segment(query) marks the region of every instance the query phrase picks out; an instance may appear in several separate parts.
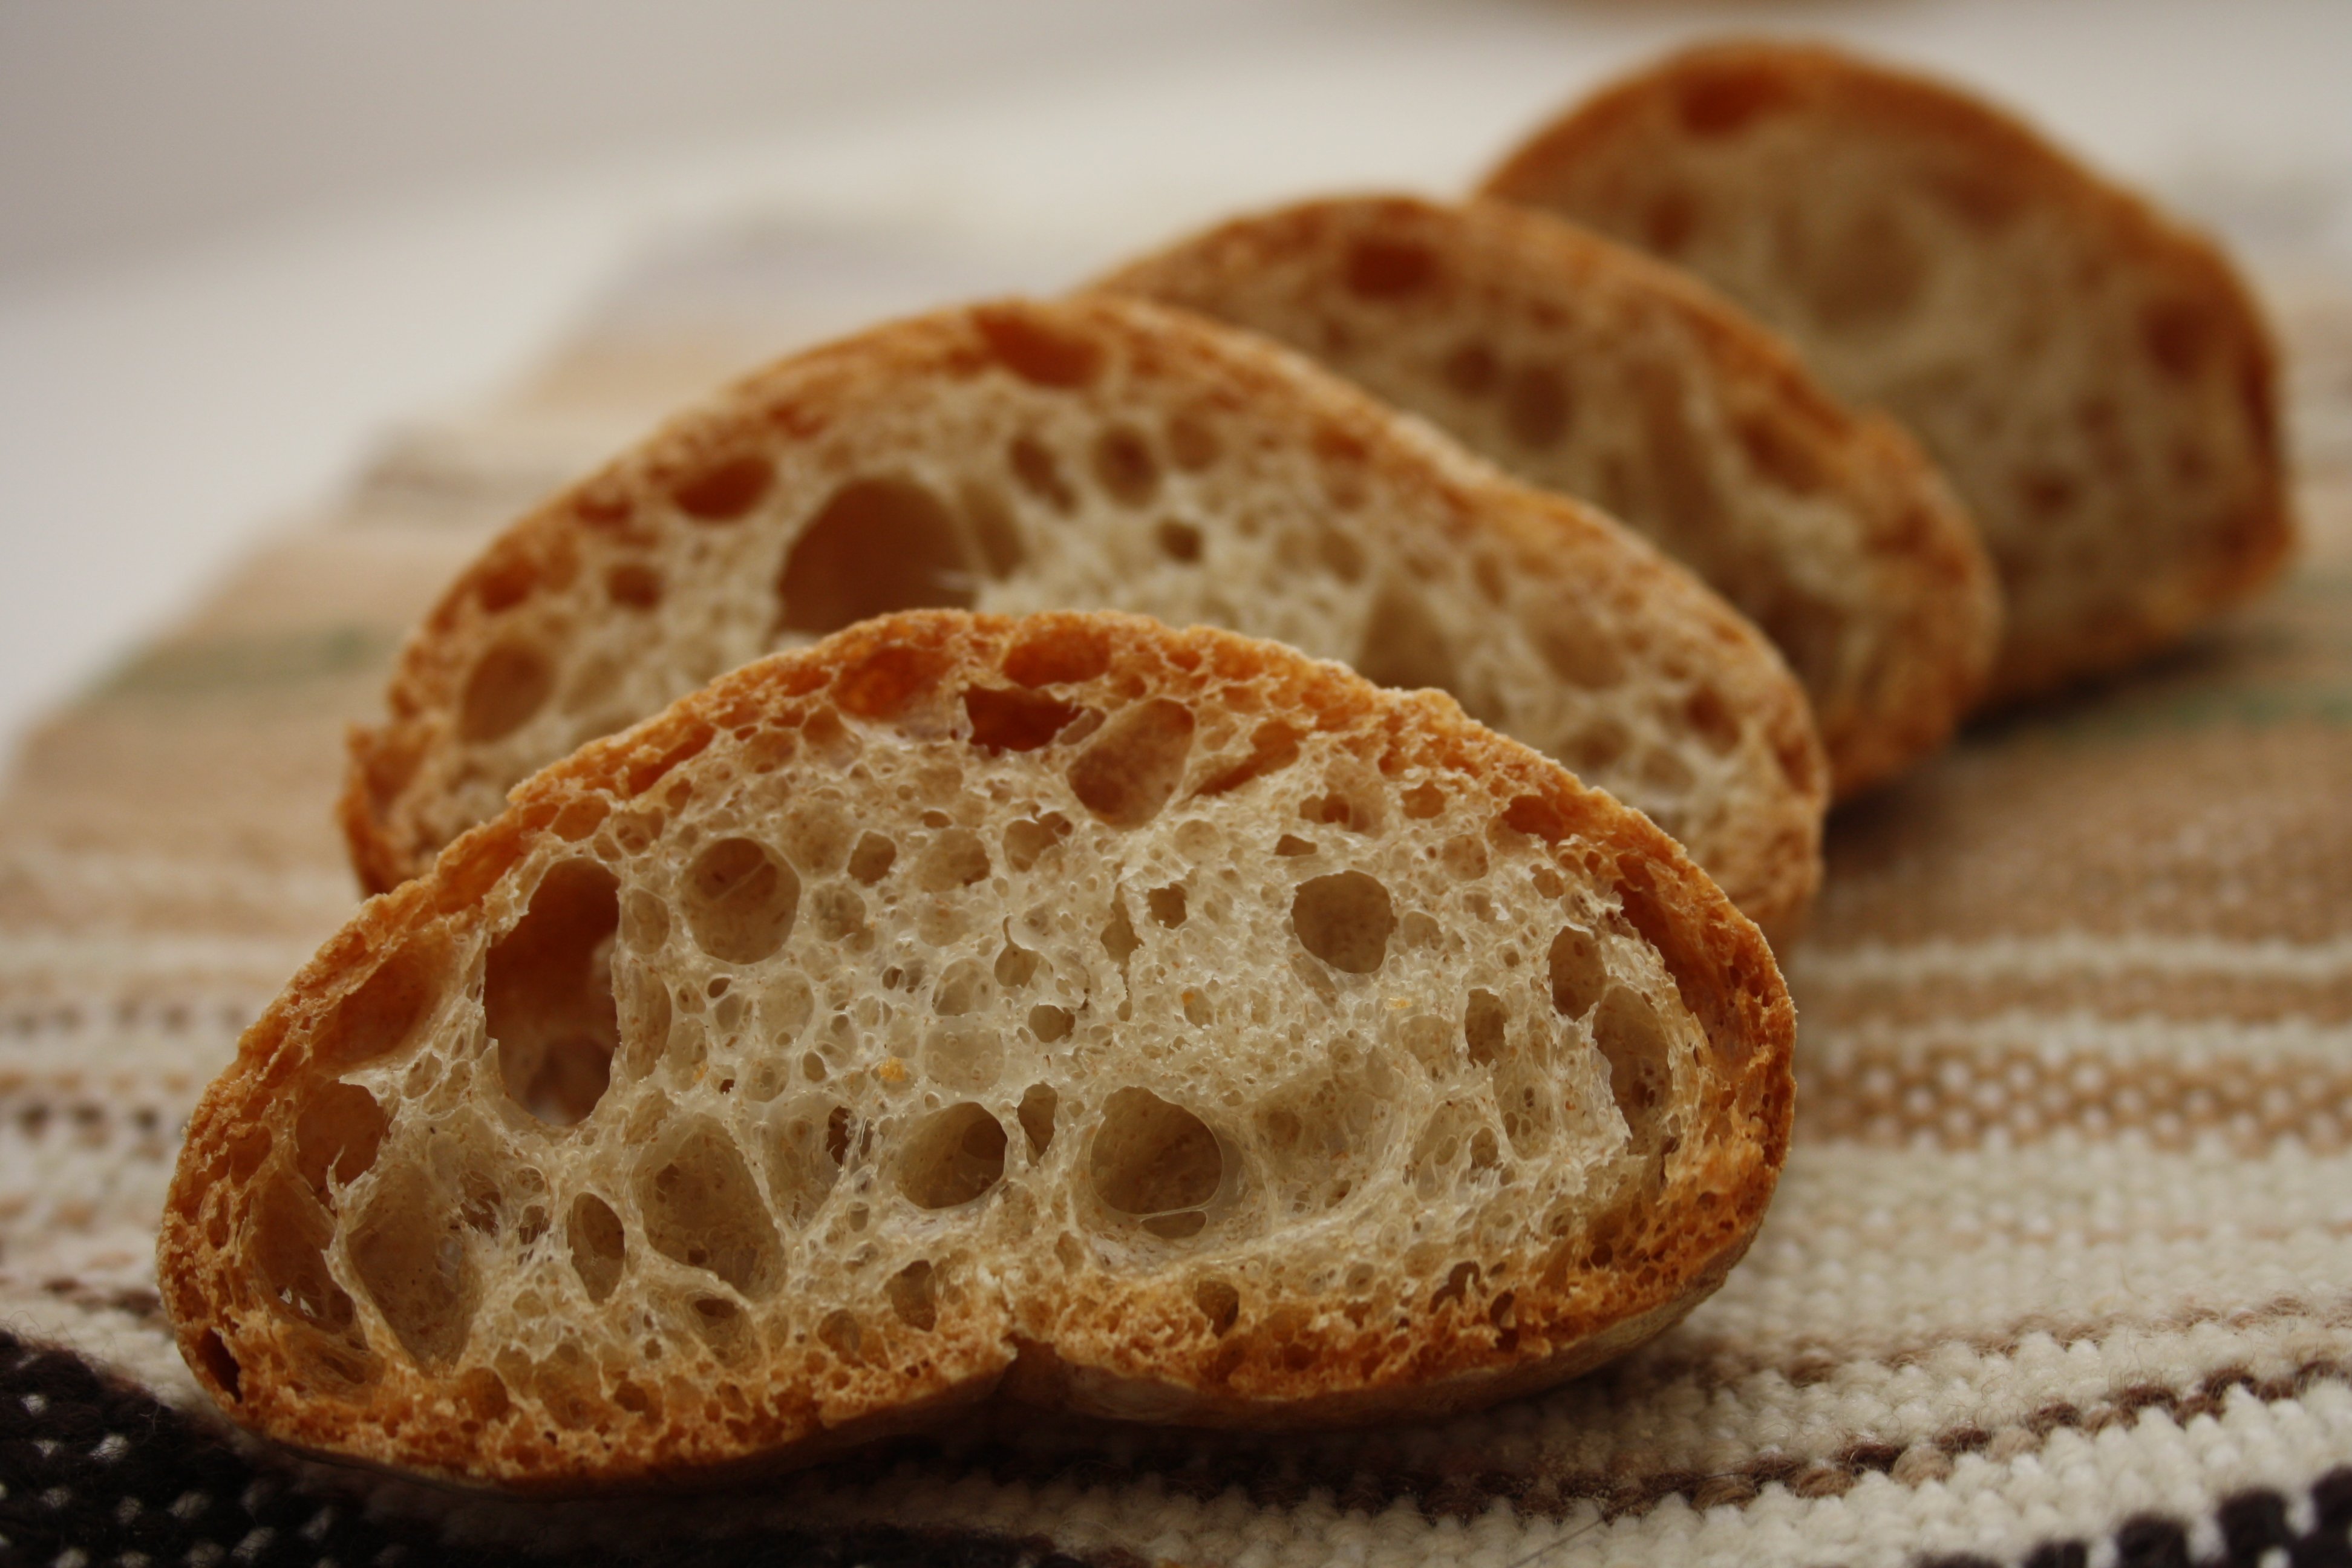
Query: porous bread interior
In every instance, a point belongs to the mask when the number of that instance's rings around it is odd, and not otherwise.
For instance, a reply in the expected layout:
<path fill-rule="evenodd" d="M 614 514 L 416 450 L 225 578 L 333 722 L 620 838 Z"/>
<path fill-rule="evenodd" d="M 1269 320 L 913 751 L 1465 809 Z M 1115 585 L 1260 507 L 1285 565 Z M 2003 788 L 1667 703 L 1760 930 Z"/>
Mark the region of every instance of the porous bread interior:
<path fill-rule="evenodd" d="M 1794 340 L 1822 381 L 1849 402 L 1887 409 L 1915 431 L 1975 516 L 2001 573 L 2008 622 L 1995 689 L 2016 696 L 2133 658 L 2271 575 L 2286 549 L 2269 347 L 2244 289 L 2212 248 L 2074 165 L 2026 130 L 1945 88 L 1820 50 L 1739 46 L 1692 53 L 1607 93 L 1534 140 L 1489 181 L 1488 194 L 1550 208 L 1692 269 Z"/>
<path fill-rule="evenodd" d="M 520 526 L 461 584 L 411 647 L 385 729 L 361 740 L 350 820 L 355 837 L 395 846 L 373 879 L 387 887 L 498 806 L 519 777 L 764 651 L 801 645 L 866 616 L 926 605 L 1013 613 L 1055 607 L 1115 608 L 1236 629 L 1349 662 L 1380 683 L 1445 689 L 1472 714 L 1637 805 L 1678 838 L 1767 929 L 1790 930 L 1811 895 L 1827 780 L 1800 695 L 1762 640 L 1701 587 L 1591 513 L 1520 488 L 1303 363 L 1215 325 L 1128 300 L 947 313 L 875 332 L 779 366 Z"/>
<path fill-rule="evenodd" d="M 1592 500 L 1698 574 L 1771 637 L 1812 700 L 1841 796 L 1879 782 L 1941 745 L 1981 689 L 1998 637 L 1998 591 L 1972 525 L 1906 438 L 1834 405 L 1789 353 L 1732 310 L 1639 255 L 1538 214 L 1493 202 L 1449 207 L 1409 198 L 1321 200 L 1234 221 L 1114 273 L 1097 286 L 1192 309 L 1284 341 L 1402 408 L 1417 413 L 1530 483 Z"/>
<path fill-rule="evenodd" d="M 1129 1373 L 1102 1413 L 1214 1417 L 1289 1387 L 1394 1382 L 1511 1357 L 1515 1297 L 1589 1302 L 1592 1329 L 1711 1288 L 1746 1233 L 1700 1279 L 1654 1279 L 1654 1259 L 1714 1226 L 1753 1226 L 1786 1129 L 1749 1125 L 1747 1051 L 1786 1070 L 1785 997 L 1758 1039 L 1711 1042 L 1615 877 L 1628 843 L 1671 858 L 1672 846 L 1601 796 L 1557 843 L 1516 825 L 1535 800 L 1425 745 L 1401 767 L 1391 717 L 1339 724 L 1278 701 L 1301 661 L 1279 649 L 1170 684 L 1103 664 L 1056 629 L 1046 656 L 963 667 L 917 711 L 848 679 L 719 733 L 632 801 L 625 757 L 593 787 L 545 794 L 552 819 L 486 888 L 469 883 L 478 833 L 392 899 L 413 914 L 255 1069 L 299 1075 L 197 1121 L 173 1205 L 228 1271 L 211 1289 L 274 1326 L 192 1328 L 169 1225 L 163 1279 L 200 1367 L 229 1394 L 319 1407 L 283 1425 L 320 1447 L 510 1478 L 718 1461 L 1001 1373 L 1018 1336 Z M 1708 1212 L 1687 1222 L 1661 1195 L 1697 1180 Z M 1450 704 L 1390 698 L 1423 729 Z M 370 1405 L 375 1443 L 331 1414 Z M 1371 1352 L 1318 1360 L 1369 1327 Z"/>

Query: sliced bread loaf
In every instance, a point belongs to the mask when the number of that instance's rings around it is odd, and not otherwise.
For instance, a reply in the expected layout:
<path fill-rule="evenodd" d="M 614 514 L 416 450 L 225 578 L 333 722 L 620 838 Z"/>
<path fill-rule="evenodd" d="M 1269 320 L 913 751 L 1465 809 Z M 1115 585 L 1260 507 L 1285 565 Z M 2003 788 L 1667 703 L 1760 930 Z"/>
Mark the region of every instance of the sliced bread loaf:
<path fill-rule="evenodd" d="M 1394 405 L 1424 416 L 1521 479 L 1596 502 L 1697 573 L 1768 633 L 1806 688 L 1842 797 L 1880 782 L 1942 745 L 1982 689 L 1998 641 L 1998 586 L 1974 528 L 1911 440 L 1884 417 L 1852 416 L 1820 389 L 1787 345 L 1685 274 L 1542 214 L 1494 202 L 1445 206 L 1410 198 L 1319 200 L 1233 221 L 1113 273 L 1098 286 L 1199 311 L 1284 341 Z"/>
<path fill-rule="evenodd" d="M 161 1289 L 195 1375 L 241 1421 L 301 1447 L 465 1480 L 550 1490 L 812 1458 L 991 1395 L 1128 1419 L 1276 1427 L 1440 1415 L 1563 1379 L 1659 1332 L 1717 1286 L 1748 1245 L 1774 1185 L 1790 1128 L 1792 1010 L 1761 935 L 1653 824 L 1431 692 L 1395 693 L 1277 644 L 1121 616 L 916 612 L 752 664 L 536 775 L 424 876 L 364 906 L 256 1024 L 191 1121 L 158 1246 Z"/>
<path fill-rule="evenodd" d="M 1376 681 L 1450 690 L 1472 715 L 1549 753 L 1645 810 L 1683 841 L 1754 919 L 1786 931 L 1815 887 L 1826 773 L 1801 695 L 1768 643 L 1703 585 L 1597 512 L 1520 486 L 1314 366 L 1251 335 L 1141 301 L 1094 297 L 1065 303 L 988 305 L 896 323 L 781 363 L 693 413 L 509 530 L 447 594 L 407 646 L 389 690 L 390 721 L 356 734 L 343 818 L 364 880 L 381 889 L 419 871 L 446 841 L 497 812 L 507 787 L 590 738 L 620 729 L 735 665 L 895 608 L 1114 608 L 1231 627 L 1353 662 Z"/>
<path fill-rule="evenodd" d="M 1485 194 L 1555 211 L 1692 269 L 1793 340 L 1825 384 L 1851 403 L 1886 409 L 1911 426 L 1972 512 L 1999 566 L 2008 603 L 1996 693 L 2015 699 L 2128 664 L 2272 578 L 2289 549 L 2271 346 L 2249 293 L 2214 247 L 2084 169 L 2013 120 L 1947 86 L 1816 47 L 1756 43 L 1696 48 L 1607 89 L 1532 137 L 1486 180 Z"/>

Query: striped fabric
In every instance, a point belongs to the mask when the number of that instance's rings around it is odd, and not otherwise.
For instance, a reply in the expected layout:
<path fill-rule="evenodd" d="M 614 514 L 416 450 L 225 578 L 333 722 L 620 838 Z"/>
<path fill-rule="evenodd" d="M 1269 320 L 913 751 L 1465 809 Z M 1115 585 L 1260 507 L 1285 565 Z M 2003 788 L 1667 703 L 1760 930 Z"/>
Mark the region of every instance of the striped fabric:
<path fill-rule="evenodd" d="M 2310 548 L 2284 588 L 2147 672 L 1975 730 L 1946 758 L 1835 820 L 1823 903 L 1785 960 L 1801 1015 L 1798 1139 L 1780 1196 L 1749 1260 L 1685 1325 L 1615 1368 L 1549 1394 L 1447 1424 L 1297 1439 L 1124 1429 L 998 1412 L 955 1432 L 723 1498 L 525 1506 L 327 1470 L 228 1436 L 178 1363 L 153 1295 L 151 1239 L 183 1118 L 240 1029 L 355 899 L 330 820 L 343 723 L 371 712 L 400 631 L 494 524 L 721 371 L 878 307 L 802 237 L 750 233 L 670 253 L 524 390 L 495 410 L 398 437 L 340 505 L 262 551 L 188 624 L 135 657 L 29 741 L 0 811 L 0 1531 L 26 1561 L 372 1561 L 383 1548 L 499 1560 L 916 1561 L 952 1548 L 969 1560 L 1475 1564 L 2352 1562 L 2352 279 L 2282 289 Z M 906 270 L 941 295 L 953 266 Z"/>

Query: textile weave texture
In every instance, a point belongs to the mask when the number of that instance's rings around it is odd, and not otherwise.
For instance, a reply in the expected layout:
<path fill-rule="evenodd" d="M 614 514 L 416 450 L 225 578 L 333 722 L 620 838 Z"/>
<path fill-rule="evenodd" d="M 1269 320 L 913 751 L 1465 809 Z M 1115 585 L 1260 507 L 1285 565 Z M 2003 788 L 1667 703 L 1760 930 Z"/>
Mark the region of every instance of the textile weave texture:
<path fill-rule="evenodd" d="M 1126 1428 L 1004 1411 L 852 1461 L 714 1498 L 522 1505 L 302 1461 L 229 1429 L 181 1367 L 154 1296 L 152 1238 L 184 1117 L 239 1032 L 357 900 L 330 817 L 345 723 L 372 715 L 403 630 L 494 527 L 700 385 L 869 309 L 856 255 L 749 230 L 652 264 L 538 376 L 497 406 L 396 437 L 341 502 L 253 556 L 199 611 L 41 729 L 20 752 L 0 812 L 0 1531 L 21 1563 L 897 1562 L 1478 1564 L 2352 1563 L 2352 281 L 2307 268 L 2269 280 L 2291 373 L 2305 554 L 2276 592 L 2129 679 L 1972 729 L 1947 756 L 1833 819 L 1825 892 L 1809 932 L 1782 954 L 1801 1015 L 1798 1134 L 1779 1198 L 1748 1261 L 1687 1322 L 1613 1368 L 1548 1394 L 1444 1424 L 1282 1439 Z"/>

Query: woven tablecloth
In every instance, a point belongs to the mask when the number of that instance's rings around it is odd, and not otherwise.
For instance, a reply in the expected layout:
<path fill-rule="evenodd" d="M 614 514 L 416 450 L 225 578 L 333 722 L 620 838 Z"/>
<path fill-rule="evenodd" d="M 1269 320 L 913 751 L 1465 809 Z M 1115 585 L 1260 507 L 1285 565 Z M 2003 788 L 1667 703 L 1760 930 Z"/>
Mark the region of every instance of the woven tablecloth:
<path fill-rule="evenodd" d="M 371 715 L 404 628 L 494 526 L 722 374 L 875 311 L 993 283 L 985 265 L 875 237 L 757 226 L 671 246 L 522 389 L 490 409 L 400 434 L 338 505 L 251 558 L 191 617 L 37 732 L 17 756 L 0 819 L 0 1535 L 22 1563 L 1040 1562 L 1601 1563 L 2352 1563 L 2352 278 L 2279 266 L 2266 279 L 2289 361 L 2305 554 L 2275 593 L 2132 679 L 1975 728 L 1947 756 L 1832 820 L 1826 888 L 1810 933 L 1783 954 L 1801 1014 L 1797 1136 L 1780 1193 L 1749 1258 L 1685 1324 L 1601 1374 L 1468 1419 L 1301 1439 L 1141 1430 L 1000 1412 L 951 1433 L 716 1498 L 543 1505 L 485 1499 L 302 1461 L 229 1429 L 181 1367 L 153 1292 L 152 1237 L 184 1117 L 249 1020 L 357 901 L 330 818 L 346 722 Z"/>

